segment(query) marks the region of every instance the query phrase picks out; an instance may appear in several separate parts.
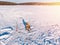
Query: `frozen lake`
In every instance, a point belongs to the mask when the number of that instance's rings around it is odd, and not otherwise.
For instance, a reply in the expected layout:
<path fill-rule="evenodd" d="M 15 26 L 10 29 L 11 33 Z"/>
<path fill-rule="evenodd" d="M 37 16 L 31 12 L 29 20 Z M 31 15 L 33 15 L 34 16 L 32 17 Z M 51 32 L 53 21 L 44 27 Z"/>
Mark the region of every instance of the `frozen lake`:
<path fill-rule="evenodd" d="M 7 31 L 8 33 L 9 31 L 8 36 L 5 35 L 0 37 L 0 41 L 1 40 L 0 43 L 3 43 L 9 45 L 13 45 L 13 43 L 16 45 L 60 45 L 60 36 L 59 38 L 60 34 L 59 36 L 60 32 L 59 29 L 60 31 L 60 6 L 41 6 L 43 5 L 39 6 L 33 6 L 29 5 L 31 6 L 25 6 L 27 5 L 21 6 L 17 5 L 15 6 L 0 6 L 0 33 L 3 34 L 7 34 Z M 22 22 L 22 18 L 27 22 L 28 22 L 32 25 L 33 29 L 32 28 L 33 32 L 30 33 L 26 32 L 24 26 Z M 18 25 L 18 30 L 16 33 L 15 29 L 16 31 L 16 22 Z M 5 37 L 9 37 L 7 40 L 3 37 L 5 36 Z M 5 30 L 4 27 L 9 27 L 9 29 L 6 28 Z M 2 37 L 4 39 L 3 41 L 2 39 Z M 12 26 L 13 28 L 14 29 L 11 28 Z M 3 29 L 4 30 L 1 29 L 2 27 Z M 17 42 L 16 44 L 14 43 Z M 49 36 L 50 34 L 50 38 Z M 4 32 L 6 33 L 3 33 Z M 16 41 L 13 41 L 14 40 Z"/>
<path fill-rule="evenodd" d="M 57 23 L 59 24 L 60 22 L 59 20 L 60 20 L 60 6 L 0 6 L 0 13 L 1 13 L 1 15 L 5 16 L 5 20 L 8 16 L 11 19 L 11 18 L 19 17 L 22 16 L 28 20 L 28 17 L 30 19 L 30 18 L 34 18 L 34 20 L 37 22 L 37 21 L 39 21 L 39 23 L 41 23 L 41 25 L 45 25 L 45 24 L 57 24 Z M 13 15 L 11 16 L 11 15 Z M 0 16 L 1 17 L 1 16 Z M 24 16 L 25 16 L 25 17 Z"/>

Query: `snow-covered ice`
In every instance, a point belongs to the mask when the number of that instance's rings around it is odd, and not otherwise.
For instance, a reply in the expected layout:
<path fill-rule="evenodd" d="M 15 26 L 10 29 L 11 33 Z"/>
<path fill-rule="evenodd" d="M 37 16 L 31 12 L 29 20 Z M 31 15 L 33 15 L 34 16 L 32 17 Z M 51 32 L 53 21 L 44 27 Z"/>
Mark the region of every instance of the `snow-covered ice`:
<path fill-rule="evenodd" d="M 60 20 L 59 22 L 60 18 L 60 6 L 21 6 L 17 5 L 15 6 L 0 6 L 0 45 L 60 45 Z M 28 22 L 30 25 L 31 30 L 29 31 L 28 32 L 25 28 L 25 25 L 23 23 L 23 18 L 24 20 L 24 21 Z"/>

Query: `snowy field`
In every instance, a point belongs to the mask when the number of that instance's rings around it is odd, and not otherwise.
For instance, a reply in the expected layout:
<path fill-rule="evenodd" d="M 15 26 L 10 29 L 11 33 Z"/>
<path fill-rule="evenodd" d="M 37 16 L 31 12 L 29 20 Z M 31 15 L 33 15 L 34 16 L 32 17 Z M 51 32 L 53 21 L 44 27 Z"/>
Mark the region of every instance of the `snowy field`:
<path fill-rule="evenodd" d="M 0 6 L 0 45 L 60 45 L 60 6 L 22 6 L 16 5 L 18 6 Z M 22 20 L 24 20 L 24 21 L 29 23 L 31 27 L 31 29 L 29 33 L 27 30 L 26 30 Z"/>

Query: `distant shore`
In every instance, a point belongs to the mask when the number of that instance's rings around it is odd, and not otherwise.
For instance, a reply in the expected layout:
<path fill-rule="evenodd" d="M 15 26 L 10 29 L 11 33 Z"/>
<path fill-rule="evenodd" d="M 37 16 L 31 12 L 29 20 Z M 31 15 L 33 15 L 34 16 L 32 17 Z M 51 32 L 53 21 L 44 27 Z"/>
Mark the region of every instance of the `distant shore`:
<path fill-rule="evenodd" d="M 0 1 L 0 5 L 60 5 L 60 2 L 28 2 L 20 3 L 10 2 L 4 1 Z"/>

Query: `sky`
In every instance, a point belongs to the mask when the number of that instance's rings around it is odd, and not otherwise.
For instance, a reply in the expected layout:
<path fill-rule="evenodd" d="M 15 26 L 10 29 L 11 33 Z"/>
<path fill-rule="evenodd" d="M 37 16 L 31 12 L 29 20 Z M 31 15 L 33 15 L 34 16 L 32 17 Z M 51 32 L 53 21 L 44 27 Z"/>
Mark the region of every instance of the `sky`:
<path fill-rule="evenodd" d="M 15 2 L 19 3 L 24 2 L 60 2 L 60 0 L 0 0 L 1 1 L 6 1 Z"/>

